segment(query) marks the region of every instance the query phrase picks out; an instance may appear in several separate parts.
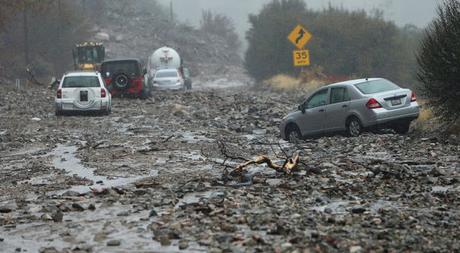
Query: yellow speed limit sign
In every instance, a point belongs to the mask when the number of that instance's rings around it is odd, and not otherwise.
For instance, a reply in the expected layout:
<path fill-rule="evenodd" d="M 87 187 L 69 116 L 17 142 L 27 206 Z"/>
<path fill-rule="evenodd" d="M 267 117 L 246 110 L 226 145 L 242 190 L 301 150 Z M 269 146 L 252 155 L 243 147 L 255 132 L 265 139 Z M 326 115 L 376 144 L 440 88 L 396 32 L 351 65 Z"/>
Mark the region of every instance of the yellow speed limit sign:
<path fill-rule="evenodd" d="M 305 66 L 309 66 L 310 64 L 310 57 L 309 50 L 296 50 L 294 51 L 293 52 L 294 66 L 298 67 Z"/>

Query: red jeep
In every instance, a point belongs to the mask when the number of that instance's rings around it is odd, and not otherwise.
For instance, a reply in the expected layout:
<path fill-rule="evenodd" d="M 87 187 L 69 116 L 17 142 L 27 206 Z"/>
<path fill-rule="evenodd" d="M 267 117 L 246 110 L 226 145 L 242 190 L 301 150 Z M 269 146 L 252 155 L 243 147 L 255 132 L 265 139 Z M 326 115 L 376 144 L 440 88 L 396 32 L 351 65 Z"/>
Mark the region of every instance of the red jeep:
<path fill-rule="evenodd" d="M 144 78 L 144 71 L 142 69 L 140 61 L 136 59 L 121 59 L 119 60 L 111 60 L 103 62 L 101 66 L 101 73 L 104 78 L 107 89 L 111 92 L 112 96 L 134 96 L 142 98 L 148 98 L 151 94 L 150 88 L 145 85 Z"/>

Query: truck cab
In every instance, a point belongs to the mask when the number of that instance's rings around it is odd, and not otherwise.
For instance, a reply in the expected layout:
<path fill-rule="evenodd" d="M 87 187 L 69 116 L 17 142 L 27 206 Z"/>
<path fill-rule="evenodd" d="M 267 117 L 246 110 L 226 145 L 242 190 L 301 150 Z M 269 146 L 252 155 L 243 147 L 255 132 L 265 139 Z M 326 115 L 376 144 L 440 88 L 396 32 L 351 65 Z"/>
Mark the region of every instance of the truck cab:
<path fill-rule="evenodd" d="M 105 58 L 105 48 L 102 43 L 88 42 L 82 42 L 84 43 L 76 44 L 74 50 L 73 48 L 73 52 L 74 66 L 75 70 L 88 71 L 99 71 L 101 64 Z"/>

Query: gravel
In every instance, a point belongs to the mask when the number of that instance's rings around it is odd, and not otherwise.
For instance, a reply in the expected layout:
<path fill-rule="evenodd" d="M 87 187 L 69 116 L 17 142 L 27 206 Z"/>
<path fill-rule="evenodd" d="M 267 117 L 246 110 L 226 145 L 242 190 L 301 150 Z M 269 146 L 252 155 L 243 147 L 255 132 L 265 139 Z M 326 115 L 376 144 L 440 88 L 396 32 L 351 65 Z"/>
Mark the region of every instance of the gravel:
<path fill-rule="evenodd" d="M 0 221 L 1 247 L 9 252 L 19 248 L 35 253 L 42 249 L 64 252 L 80 247 L 82 241 L 91 246 L 93 251 L 111 252 L 107 247 L 117 247 L 117 251 L 194 252 L 315 252 L 423 251 L 452 252 L 459 248 L 460 194 L 460 149 L 457 141 L 446 141 L 420 133 L 403 136 L 390 132 L 366 133 L 356 138 L 347 138 L 339 135 L 307 139 L 296 146 L 279 140 L 278 124 L 283 116 L 299 102 L 306 94 L 287 94 L 243 88 L 155 94 L 151 100 L 113 99 L 113 114 L 107 117 L 87 116 L 55 117 L 53 113 L 53 92 L 35 86 L 19 92 L 7 86 L 0 96 L 1 181 L 0 190 Z M 252 159 L 259 155 L 268 155 L 277 163 L 283 163 L 284 152 L 289 155 L 300 151 L 302 163 L 293 175 L 280 174 L 262 165 L 249 166 L 243 177 L 234 177 L 230 171 L 244 160 L 226 159 L 217 142 L 223 143 L 231 156 Z M 73 167 L 92 172 L 86 179 L 80 171 L 71 173 Z M 58 168 L 71 162 L 67 169 Z M 74 153 L 65 151 L 71 146 Z M 99 178 L 95 181 L 91 178 L 92 174 Z M 103 177 L 103 184 L 95 184 Z"/>

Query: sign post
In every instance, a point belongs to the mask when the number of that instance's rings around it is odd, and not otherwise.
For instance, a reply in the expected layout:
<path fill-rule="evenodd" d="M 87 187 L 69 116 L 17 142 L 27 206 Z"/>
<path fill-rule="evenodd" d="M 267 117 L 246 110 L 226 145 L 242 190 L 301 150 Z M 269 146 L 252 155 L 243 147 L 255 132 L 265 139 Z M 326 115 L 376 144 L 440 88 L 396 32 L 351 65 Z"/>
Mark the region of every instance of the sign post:
<path fill-rule="evenodd" d="M 305 47 L 312 38 L 313 36 L 308 30 L 301 25 L 297 25 L 288 36 L 288 40 L 294 45 L 296 46 L 298 50 L 294 50 L 293 53 L 293 65 L 296 67 L 300 67 L 309 66 L 310 64 L 310 53 L 308 49 L 305 49 Z"/>
<path fill-rule="evenodd" d="M 16 89 L 19 90 L 21 89 L 21 80 L 20 79 L 16 79 L 15 82 Z"/>

